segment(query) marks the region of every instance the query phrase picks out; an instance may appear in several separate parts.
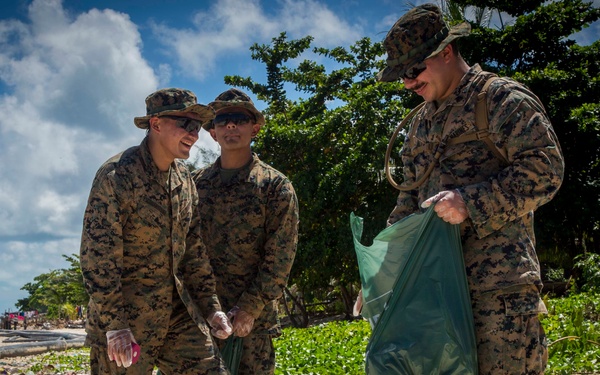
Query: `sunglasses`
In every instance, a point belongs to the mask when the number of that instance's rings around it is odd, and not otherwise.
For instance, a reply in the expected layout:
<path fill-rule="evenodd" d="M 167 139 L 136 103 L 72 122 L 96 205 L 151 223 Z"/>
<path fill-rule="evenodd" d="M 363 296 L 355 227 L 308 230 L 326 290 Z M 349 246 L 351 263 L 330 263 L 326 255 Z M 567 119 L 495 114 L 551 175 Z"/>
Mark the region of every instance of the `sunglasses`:
<path fill-rule="evenodd" d="M 161 118 L 166 118 L 174 120 L 176 122 L 176 126 L 185 130 L 189 132 L 195 131 L 193 130 L 199 131 L 202 125 L 201 121 L 189 118 L 184 117 L 170 116 L 167 115 L 163 116 L 158 116 Z"/>
<path fill-rule="evenodd" d="M 408 79 L 416 79 L 421 73 L 427 69 L 426 65 L 424 61 L 415 64 L 408 68 L 405 73 L 404 72 L 403 78 Z"/>
<path fill-rule="evenodd" d="M 233 113 L 227 113 L 218 115 L 214 118 L 213 123 L 214 127 L 223 127 L 227 125 L 230 121 L 236 125 L 246 125 L 254 121 L 254 118 L 245 113 L 239 112 L 231 112 Z"/>

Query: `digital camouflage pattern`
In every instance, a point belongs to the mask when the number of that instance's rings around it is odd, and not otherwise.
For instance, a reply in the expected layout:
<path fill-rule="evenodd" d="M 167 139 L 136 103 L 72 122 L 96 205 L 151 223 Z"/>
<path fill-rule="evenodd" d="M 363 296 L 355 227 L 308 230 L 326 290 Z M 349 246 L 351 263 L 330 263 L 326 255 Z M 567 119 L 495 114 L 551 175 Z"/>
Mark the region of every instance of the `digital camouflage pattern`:
<path fill-rule="evenodd" d="M 388 220 L 390 224 L 420 210 L 420 203 L 441 191 L 458 189 L 467 207 L 469 218 L 460 225 L 465 265 L 472 298 L 476 299 L 488 293 L 517 286 L 535 286 L 537 304 L 524 304 L 531 310 L 521 310 L 522 314 L 534 314 L 546 312 L 539 295 L 542 285 L 539 262 L 536 255 L 533 227 L 533 211 L 553 198 L 562 183 L 564 171 L 564 161 L 556 135 L 545 113 L 529 90 L 520 84 L 507 78 L 498 79 L 491 84 L 487 97 L 490 138 L 509 159 L 510 165 L 505 168 L 481 140 L 443 147 L 444 141 L 475 130 L 475 105 L 478 94 L 490 75 L 476 65 L 469 70 L 453 93 L 436 110 L 435 103 L 427 103 L 411 121 L 410 138 L 406 139 L 401 152 L 404 179 L 412 183 L 422 176 L 433 159 L 437 148 L 442 147 L 442 155 L 437 166 L 423 185 L 416 190 L 399 193 L 397 203 Z M 477 334 L 477 340 L 486 339 Z M 481 349 L 478 345 L 478 356 Z"/>
<path fill-rule="evenodd" d="M 402 79 L 410 68 L 437 54 L 455 39 L 469 35 L 471 27 L 467 22 L 449 28 L 444 19 L 440 8 L 433 4 L 424 4 L 413 8 L 403 15 L 392 27 L 386 36 L 383 43 L 387 53 L 387 67 L 378 74 L 377 80 L 387 82 Z"/>
<path fill-rule="evenodd" d="M 478 350 L 479 375 L 498 374 L 514 375 L 515 374 L 534 375 L 542 373 L 546 367 L 548 359 L 547 340 L 545 333 L 537 315 L 539 313 L 545 313 L 546 309 L 540 297 L 537 287 L 531 286 L 518 286 L 481 295 L 473 300 L 473 310 Z"/>
<path fill-rule="evenodd" d="M 174 316 L 191 317 L 198 328 L 195 333 L 205 341 L 210 341 L 209 329 L 203 318 L 221 308 L 215 293 L 215 281 L 199 232 L 197 207 L 198 199 L 190 174 L 182 161 L 175 161 L 167 172 L 161 172 L 154 163 L 145 138 L 139 146 L 133 147 L 110 159 L 99 168 L 93 183 L 84 217 L 80 259 L 85 288 L 90 296 L 86 323 L 87 345 L 106 350 L 106 331 L 130 328 L 142 351 L 142 358 L 153 350 L 158 350 L 167 339 Z M 181 349 L 199 351 L 197 347 L 189 348 L 190 344 L 180 340 Z M 134 372 L 139 363 L 128 368 Z"/>
<path fill-rule="evenodd" d="M 149 120 L 152 116 L 175 115 L 180 115 L 184 114 L 189 117 L 195 118 L 203 123 L 210 123 L 214 117 L 214 111 L 210 107 L 197 103 L 197 99 L 194 93 L 188 90 L 176 88 L 165 88 L 157 91 L 147 96 L 145 100 L 147 116 L 135 117 L 134 122 L 137 127 L 144 129 L 149 127 Z"/>
<path fill-rule="evenodd" d="M 270 334 L 258 334 L 253 332 L 243 338 L 242 347 L 242 356 L 240 360 L 240 365 L 238 370 L 238 374 L 244 374 L 265 375 L 274 374 L 275 368 L 275 352 L 272 340 Z"/>
<path fill-rule="evenodd" d="M 252 161 L 226 182 L 221 180 L 220 159 L 210 166 L 193 173 L 200 200 L 199 211 L 203 240 L 207 247 L 217 282 L 217 293 L 225 312 L 236 306 L 252 315 L 256 319 L 251 335 L 261 336 L 265 341 L 260 346 L 270 345 L 271 337 L 279 335 L 281 331 L 277 317 L 277 303 L 286 285 L 295 255 L 298 236 L 298 201 L 291 182 L 281 173 L 263 162 L 254 153 Z M 246 362 L 239 369 L 252 368 L 257 364 Z M 256 349 L 255 361 L 261 361 L 261 350 Z M 246 360 L 250 361 L 247 355 L 243 355 Z"/>

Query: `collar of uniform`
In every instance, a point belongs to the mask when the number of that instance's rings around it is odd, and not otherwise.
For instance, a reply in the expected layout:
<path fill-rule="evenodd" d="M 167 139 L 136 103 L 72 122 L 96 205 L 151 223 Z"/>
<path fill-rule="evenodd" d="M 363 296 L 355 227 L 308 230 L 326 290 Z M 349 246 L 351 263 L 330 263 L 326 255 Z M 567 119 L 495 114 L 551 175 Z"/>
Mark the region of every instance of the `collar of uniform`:
<path fill-rule="evenodd" d="M 254 152 L 252 155 L 252 161 L 244 168 L 239 171 L 237 175 L 232 178 L 227 185 L 230 185 L 241 181 L 250 182 L 256 180 L 256 171 L 254 167 L 260 161 L 257 155 Z M 220 162 L 221 158 L 219 157 L 200 177 L 201 180 L 207 180 L 213 185 L 221 185 L 220 172 Z"/>
<path fill-rule="evenodd" d="M 163 172 L 159 170 L 153 159 L 148 146 L 148 137 L 146 136 L 142 141 L 140 145 L 140 151 L 145 169 L 151 180 L 158 181 L 160 182 L 162 186 L 165 186 L 164 182 L 170 177 L 170 191 L 181 185 L 183 180 L 180 170 L 177 167 L 177 161 L 171 162 L 170 171 Z"/>

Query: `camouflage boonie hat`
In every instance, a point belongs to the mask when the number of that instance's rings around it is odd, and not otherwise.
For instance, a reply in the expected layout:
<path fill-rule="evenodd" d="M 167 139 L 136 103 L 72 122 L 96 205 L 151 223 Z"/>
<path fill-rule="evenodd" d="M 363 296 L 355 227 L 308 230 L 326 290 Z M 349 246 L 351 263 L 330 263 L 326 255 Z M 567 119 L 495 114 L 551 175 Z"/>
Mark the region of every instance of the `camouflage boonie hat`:
<path fill-rule="evenodd" d="M 149 119 L 154 116 L 171 115 L 175 115 L 184 113 L 189 117 L 200 121 L 204 124 L 211 121 L 214 117 L 214 111 L 210 107 L 201 104 L 197 104 L 197 98 L 191 91 L 177 88 L 167 88 L 156 91 L 145 98 L 147 115 L 142 117 L 135 117 L 134 122 L 137 127 L 144 129 L 149 128 Z"/>
<path fill-rule="evenodd" d="M 214 101 L 208 104 L 209 107 L 213 108 L 215 112 L 228 107 L 238 107 L 246 109 L 254 115 L 256 124 L 262 126 L 266 123 L 263 115 L 260 111 L 256 109 L 250 97 L 239 89 L 232 88 L 217 96 Z M 207 123 L 203 124 L 203 128 L 207 130 L 213 127 L 212 121 Z"/>
<path fill-rule="evenodd" d="M 387 82 L 402 79 L 408 69 L 414 65 L 422 62 L 426 59 L 435 56 L 451 42 L 457 38 L 469 35 L 471 29 L 469 24 L 464 22 L 451 28 L 445 22 L 440 8 L 433 4 L 423 4 L 410 10 L 395 23 L 388 33 L 383 43 L 388 55 L 386 68 L 378 73 L 377 80 Z"/>

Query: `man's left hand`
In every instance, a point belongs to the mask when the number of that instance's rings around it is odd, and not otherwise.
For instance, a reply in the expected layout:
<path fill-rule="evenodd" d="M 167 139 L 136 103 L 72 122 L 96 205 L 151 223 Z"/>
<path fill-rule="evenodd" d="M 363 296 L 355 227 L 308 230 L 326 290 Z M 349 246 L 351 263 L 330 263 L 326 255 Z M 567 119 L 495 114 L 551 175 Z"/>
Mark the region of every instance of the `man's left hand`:
<path fill-rule="evenodd" d="M 240 337 L 244 337 L 248 335 L 252 330 L 254 323 L 254 317 L 250 314 L 242 310 L 236 306 L 231 310 L 229 311 L 227 315 L 233 322 L 233 331 L 234 335 Z"/>
<path fill-rule="evenodd" d="M 443 191 L 429 198 L 422 203 L 421 207 L 425 208 L 429 207 L 432 203 L 435 203 L 434 210 L 440 218 L 451 224 L 460 224 L 469 217 L 465 203 L 460 194 L 456 189 L 451 191 Z"/>

